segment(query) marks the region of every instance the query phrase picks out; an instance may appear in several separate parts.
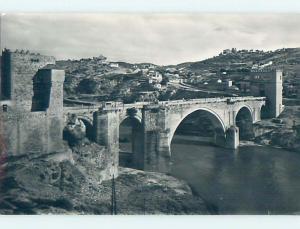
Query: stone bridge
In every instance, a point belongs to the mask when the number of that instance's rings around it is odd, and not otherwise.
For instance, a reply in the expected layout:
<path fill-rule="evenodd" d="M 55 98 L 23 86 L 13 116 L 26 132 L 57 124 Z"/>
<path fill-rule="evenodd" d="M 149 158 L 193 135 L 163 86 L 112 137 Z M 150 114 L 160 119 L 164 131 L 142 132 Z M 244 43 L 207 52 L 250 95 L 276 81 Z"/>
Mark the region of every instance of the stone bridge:
<path fill-rule="evenodd" d="M 132 127 L 132 149 L 136 168 L 145 170 L 165 172 L 169 171 L 169 166 L 171 159 L 171 152 L 170 148 L 172 139 L 177 128 L 187 116 L 200 111 L 210 120 L 214 130 L 214 143 L 218 146 L 235 149 L 239 146 L 239 138 L 243 132 L 247 132 L 250 126 L 261 119 L 261 110 L 265 103 L 265 97 L 250 97 L 205 98 L 201 99 L 166 101 L 161 101 L 156 103 L 142 102 L 131 104 L 125 104 L 118 102 L 107 102 L 99 106 L 95 105 L 87 107 L 64 107 L 64 115 L 76 114 L 85 124 L 89 132 L 88 135 L 96 142 L 107 147 L 109 154 L 114 163 L 114 170 L 117 176 L 117 169 L 119 161 L 119 132 L 120 124 L 126 119 L 130 119 Z"/>

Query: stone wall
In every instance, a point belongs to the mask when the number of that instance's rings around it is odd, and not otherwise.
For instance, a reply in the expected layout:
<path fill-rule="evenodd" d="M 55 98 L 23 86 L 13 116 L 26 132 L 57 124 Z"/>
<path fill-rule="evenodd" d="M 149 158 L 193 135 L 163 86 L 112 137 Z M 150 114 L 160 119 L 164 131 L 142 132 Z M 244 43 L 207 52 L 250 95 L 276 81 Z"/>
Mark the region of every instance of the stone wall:
<path fill-rule="evenodd" d="M 17 155 L 27 153 L 36 153 L 40 154 L 52 152 L 57 152 L 61 151 L 63 147 L 62 142 L 62 135 L 64 123 L 63 116 L 56 115 L 52 115 L 46 112 L 26 112 L 11 108 L 10 108 L 9 112 L 0 112 L 1 118 L 4 128 L 3 134 L 7 147 L 8 153 L 13 155 Z"/>
<path fill-rule="evenodd" d="M 4 138 L 6 143 L 7 149 L 9 154 L 16 155 L 28 153 L 34 153 L 41 154 L 49 152 L 53 152 L 61 150 L 62 146 L 61 136 L 60 132 L 62 124 L 59 118 L 55 117 L 48 117 L 45 112 L 29 112 L 23 113 L 17 110 L 12 110 L 9 112 L 1 113 L 1 118 L 3 123 L 4 129 Z"/>

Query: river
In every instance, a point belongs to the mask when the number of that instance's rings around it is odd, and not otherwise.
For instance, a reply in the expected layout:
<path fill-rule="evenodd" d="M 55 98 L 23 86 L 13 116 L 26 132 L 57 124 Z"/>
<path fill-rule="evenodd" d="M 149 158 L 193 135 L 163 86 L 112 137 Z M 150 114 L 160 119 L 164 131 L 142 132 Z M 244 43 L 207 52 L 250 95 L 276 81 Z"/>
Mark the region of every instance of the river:
<path fill-rule="evenodd" d="M 265 146 L 249 145 L 240 146 L 237 150 L 231 150 L 204 144 L 200 144 L 194 141 L 182 140 L 179 135 L 175 135 L 171 146 L 172 158 L 171 175 L 187 181 L 195 193 L 202 197 L 214 211 L 215 214 L 300 214 L 300 154 L 295 152 L 291 152 L 281 149 L 273 148 Z"/>

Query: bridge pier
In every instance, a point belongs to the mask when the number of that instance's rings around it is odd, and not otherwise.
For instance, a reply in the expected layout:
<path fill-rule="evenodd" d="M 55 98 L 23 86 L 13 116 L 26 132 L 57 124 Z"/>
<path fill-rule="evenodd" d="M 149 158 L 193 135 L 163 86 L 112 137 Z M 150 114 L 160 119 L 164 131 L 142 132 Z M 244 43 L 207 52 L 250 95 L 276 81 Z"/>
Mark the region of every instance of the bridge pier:
<path fill-rule="evenodd" d="M 171 158 L 170 143 L 170 130 L 168 127 L 168 122 L 169 122 L 167 109 L 162 109 L 157 106 L 154 105 L 146 107 L 142 111 L 143 120 L 144 136 L 144 170 L 149 171 L 153 171 L 167 173 L 170 171 Z"/>
<path fill-rule="evenodd" d="M 132 144 L 133 162 L 134 168 L 139 169 L 143 169 L 144 165 L 144 149 L 143 142 L 144 138 L 143 129 L 141 125 L 137 125 L 136 123 L 132 123 Z"/>
<path fill-rule="evenodd" d="M 112 178 L 113 174 L 116 178 L 118 176 L 119 154 L 119 127 L 118 118 L 115 112 L 113 111 L 107 111 L 99 110 L 94 113 L 94 116 L 93 121 L 95 142 L 106 147 L 107 149 L 107 153 L 108 163 L 110 168 L 110 174 Z"/>
<path fill-rule="evenodd" d="M 144 163 L 144 170 L 149 171 L 153 171 L 167 173 L 170 171 L 171 159 L 171 154 L 169 142 L 169 133 L 166 129 L 162 131 L 145 131 L 144 134 L 144 156 L 145 154 Z"/>
<path fill-rule="evenodd" d="M 226 142 L 225 147 L 231 149 L 237 149 L 239 145 L 239 128 L 236 126 L 231 126 L 231 127 L 227 129 L 226 134 Z"/>

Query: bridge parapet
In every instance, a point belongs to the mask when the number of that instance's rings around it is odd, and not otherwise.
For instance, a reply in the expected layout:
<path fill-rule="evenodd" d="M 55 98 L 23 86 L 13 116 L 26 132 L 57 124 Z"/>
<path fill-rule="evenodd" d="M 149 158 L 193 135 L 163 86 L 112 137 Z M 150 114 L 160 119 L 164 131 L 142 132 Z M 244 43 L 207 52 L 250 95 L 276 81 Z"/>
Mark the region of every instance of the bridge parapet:
<path fill-rule="evenodd" d="M 159 102 L 159 105 L 169 105 L 188 104 L 195 105 L 199 104 L 212 103 L 220 103 L 225 102 L 227 103 L 228 101 L 232 102 L 236 102 L 255 101 L 263 101 L 267 98 L 263 97 L 258 97 L 248 96 L 246 97 L 229 97 L 211 98 L 195 99 L 185 100 L 181 100 L 163 101 Z"/>
<path fill-rule="evenodd" d="M 97 106 L 92 105 L 94 106 L 82 106 L 76 107 L 78 106 L 72 107 L 65 107 L 63 108 L 64 112 L 64 113 L 73 112 L 80 112 L 91 111 L 95 111 L 99 109 L 99 107 Z"/>
<path fill-rule="evenodd" d="M 211 98 L 195 99 L 183 100 L 185 99 L 179 100 L 164 101 L 154 102 L 138 102 L 130 104 L 125 104 L 121 102 L 107 102 L 103 103 L 100 107 L 100 109 L 109 111 L 110 110 L 121 110 L 133 108 L 140 109 L 145 107 L 150 108 L 155 107 L 174 106 L 183 104 L 184 105 L 193 105 L 211 103 L 232 103 L 250 101 L 264 101 L 267 99 L 264 97 L 258 97 L 249 96 L 245 97 L 227 97 Z"/>

